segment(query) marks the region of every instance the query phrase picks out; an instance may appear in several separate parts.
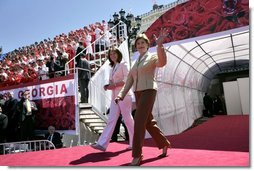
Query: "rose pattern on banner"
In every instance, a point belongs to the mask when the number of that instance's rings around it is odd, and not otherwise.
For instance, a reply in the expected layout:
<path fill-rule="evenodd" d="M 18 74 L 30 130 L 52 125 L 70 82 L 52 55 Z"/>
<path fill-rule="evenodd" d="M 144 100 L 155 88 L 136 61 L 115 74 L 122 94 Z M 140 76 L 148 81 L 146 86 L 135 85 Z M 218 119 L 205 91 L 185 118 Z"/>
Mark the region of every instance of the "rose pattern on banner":
<path fill-rule="evenodd" d="M 53 125 L 58 130 L 75 130 L 75 105 L 73 105 L 75 101 L 75 100 L 74 96 L 68 96 L 66 97 L 51 98 L 45 99 L 35 100 L 39 110 L 38 111 L 35 116 L 36 125 L 36 129 L 47 129 L 49 125 Z"/>
<path fill-rule="evenodd" d="M 249 0 L 190 0 L 190 1 L 180 4 L 173 8 L 169 10 L 162 15 L 147 29 L 146 33 L 151 43 L 151 47 L 156 45 L 153 35 L 158 36 L 161 28 L 168 28 L 169 34 L 166 39 L 165 43 L 171 42 L 209 34 L 241 27 L 249 25 Z"/>

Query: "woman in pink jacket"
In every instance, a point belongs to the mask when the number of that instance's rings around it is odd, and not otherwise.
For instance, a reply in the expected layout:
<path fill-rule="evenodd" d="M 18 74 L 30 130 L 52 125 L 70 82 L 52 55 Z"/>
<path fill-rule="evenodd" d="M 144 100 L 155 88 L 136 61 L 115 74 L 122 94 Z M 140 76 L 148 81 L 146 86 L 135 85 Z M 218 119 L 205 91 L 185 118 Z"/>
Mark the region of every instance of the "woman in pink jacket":
<path fill-rule="evenodd" d="M 122 54 L 118 49 L 114 48 L 111 48 L 108 53 L 111 69 L 110 73 L 109 84 L 104 86 L 105 91 L 106 90 L 111 90 L 112 92 L 112 98 L 110 106 L 110 111 L 108 120 L 107 124 L 98 140 L 97 144 L 91 146 L 94 148 L 102 151 L 106 151 L 106 149 L 108 146 L 114 130 L 115 126 L 120 114 L 121 113 L 128 131 L 129 135 L 129 147 L 126 149 L 130 149 L 132 148 L 132 144 L 134 128 L 134 122 L 133 118 L 131 114 L 132 110 L 132 100 L 130 92 L 128 90 L 127 94 L 123 100 L 117 104 L 114 100 L 115 99 L 125 83 L 126 79 L 127 79 L 128 71 L 126 63 L 121 63 L 122 58 Z"/>

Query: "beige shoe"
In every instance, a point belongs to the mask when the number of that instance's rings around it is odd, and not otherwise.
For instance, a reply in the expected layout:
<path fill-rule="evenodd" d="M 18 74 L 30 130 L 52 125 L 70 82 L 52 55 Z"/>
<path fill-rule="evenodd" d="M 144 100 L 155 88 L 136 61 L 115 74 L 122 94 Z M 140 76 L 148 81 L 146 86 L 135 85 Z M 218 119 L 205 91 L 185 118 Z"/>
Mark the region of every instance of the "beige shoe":
<path fill-rule="evenodd" d="M 98 144 L 93 144 L 95 145 L 91 145 L 92 148 L 105 152 L 107 150 L 105 148 Z"/>
<path fill-rule="evenodd" d="M 128 166 L 140 166 L 141 162 L 143 158 L 143 155 L 141 155 L 141 156 L 137 158 L 133 158 L 133 159 L 130 165 Z"/>
<path fill-rule="evenodd" d="M 128 150 L 132 150 L 132 148 L 133 147 L 129 146 L 125 149 Z"/>
<path fill-rule="evenodd" d="M 157 157 L 164 158 L 162 157 L 167 157 L 167 152 L 168 148 L 172 148 L 171 145 L 170 143 L 168 146 L 163 147 L 162 152 L 162 154 Z"/>

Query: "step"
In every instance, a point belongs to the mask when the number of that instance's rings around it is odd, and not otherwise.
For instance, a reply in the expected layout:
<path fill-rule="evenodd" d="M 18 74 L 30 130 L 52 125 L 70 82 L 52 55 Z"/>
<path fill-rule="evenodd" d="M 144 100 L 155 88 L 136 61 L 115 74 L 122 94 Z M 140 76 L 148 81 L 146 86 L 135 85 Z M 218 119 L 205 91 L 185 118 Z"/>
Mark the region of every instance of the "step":
<path fill-rule="evenodd" d="M 86 115 L 80 115 L 80 119 L 100 119 L 97 115 L 93 114 L 90 114 Z"/>
<path fill-rule="evenodd" d="M 80 110 L 82 108 L 92 108 L 92 105 L 88 103 L 80 103 L 79 106 Z"/>
<path fill-rule="evenodd" d="M 85 124 L 89 125 L 91 123 L 106 123 L 101 119 L 81 119 Z"/>
<path fill-rule="evenodd" d="M 101 127 L 94 127 L 91 129 L 96 130 L 102 130 L 106 127 L 99 126 Z"/>
<path fill-rule="evenodd" d="M 100 134 L 104 131 L 102 130 L 96 130 L 98 131 L 94 131 Z"/>
<path fill-rule="evenodd" d="M 81 109 L 79 113 L 81 115 L 94 114 L 95 114 L 95 112 L 91 110 L 85 109 Z"/>
<path fill-rule="evenodd" d="M 105 127 L 106 125 L 106 123 L 89 123 L 89 127 L 103 126 Z"/>

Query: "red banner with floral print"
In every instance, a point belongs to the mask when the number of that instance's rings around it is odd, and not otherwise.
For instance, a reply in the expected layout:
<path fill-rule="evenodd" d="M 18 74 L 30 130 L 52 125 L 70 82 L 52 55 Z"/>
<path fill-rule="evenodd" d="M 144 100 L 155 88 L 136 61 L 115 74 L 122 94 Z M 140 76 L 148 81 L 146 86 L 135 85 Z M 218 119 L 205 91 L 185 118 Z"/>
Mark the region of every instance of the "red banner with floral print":
<path fill-rule="evenodd" d="M 37 114 L 35 116 L 36 125 L 36 129 L 38 129 L 42 130 L 47 129 L 49 125 L 51 125 L 55 126 L 57 130 L 74 130 L 75 128 L 75 105 L 74 107 L 75 101 L 75 97 L 73 96 L 68 96 L 66 97 L 50 98 L 38 100 L 34 100 L 39 109 Z"/>
<path fill-rule="evenodd" d="M 180 4 L 173 8 L 169 10 L 162 15 L 147 29 L 146 34 L 151 42 L 151 47 L 155 46 L 155 42 L 153 36 L 158 34 L 161 28 L 168 28 L 169 34 L 165 42 L 166 43 L 186 39 L 214 33 L 228 30 L 245 26 L 249 25 L 249 0 L 190 0 L 190 1 Z"/>

